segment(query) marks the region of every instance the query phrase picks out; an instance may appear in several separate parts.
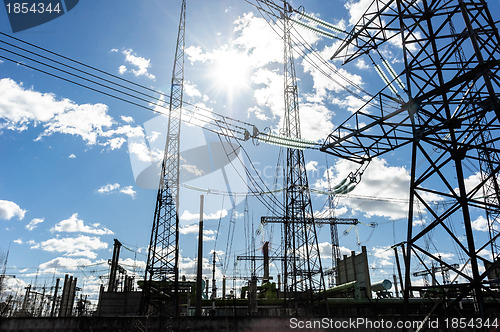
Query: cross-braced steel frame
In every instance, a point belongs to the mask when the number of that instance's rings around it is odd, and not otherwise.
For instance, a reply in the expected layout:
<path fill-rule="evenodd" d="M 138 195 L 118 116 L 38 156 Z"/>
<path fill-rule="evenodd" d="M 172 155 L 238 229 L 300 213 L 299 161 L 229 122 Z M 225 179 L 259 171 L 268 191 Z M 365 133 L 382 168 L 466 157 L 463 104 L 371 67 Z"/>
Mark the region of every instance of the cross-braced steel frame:
<path fill-rule="evenodd" d="M 183 96 L 185 36 L 186 0 L 182 0 L 180 17 L 171 86 L 168 128 L 157 197 L 146 268 L 143 291 L 143 311 L 149 310 L 151 306 L 156 313 L 168 312 L 177 314 L 179 297 L 178 286 L 179 272 L 178 268 L 179 252 L 179 218 L 177 209 L 179 205 L 179 177 L 181 112 Z"/>
<path fill-rule="evenodd" d="M 455 293 L 452 300 L 442 302 L 436 309 L 448 312 L 457 308 L 456 304 L 466 297 L 474 298 L 476 316 L 485 318 L 485 297 L 498 298 L 498 292 L 487 278 L 499 266 L 497 241 L 499 225 L 498 217 L 500 209 L 498 172 L 500 168 L 498 141 L 500 137 L 500 74 L 500 40 L 497 28 L 484 0 L 467 1 L 463 0 L 375 0 L 333 57 L 344 56 L 346 62 L 378 50 L 384 42 L 392 38 L 401 38 L 406 84 L 407 101 L 383 92 L 341 125 L 327 138 L 322 150 L 337 156 L 361 163 L 405 145 L 411 145 L 410 191 L 405 268 L 405 295 L 406 304 L 414 291 L 427 291 L 426 287 L 411 285 L 411 260 L 416 259 L 425 266 L 431 265 L 429 261 L 445 267 L 457 275 L 453 288 Z M 424 238 L 431 235 L 439 238 L 439 243 L 453 246 L 468 260 L 458 269 L 425 248 Z M 485 214 L 489 221 L 490 238 L 481 242 L 473 228 L 474 216 Z M 416 208 L 421 208 L 427 222 L 423 228 L 418 228 L 413 224 L 421 223 Z M 492 247 L 492 255 L 488 258 L 479 255 L 479 251 Z M 451 287 L 442 285 L 443 297 Z M 368 109 L 368 105 L 377 105 L 377 109 Z"/>
<path fill-rule="evenodd" d="M 315 225 L 312 219 L 313 212 L 309 190 L 303 151 L 299 149 L 287 148 L 287 161 L 285 181 L 285 216 L 283 225 L 284 231 L 284 286 L 285 302 L 298 314 L 307 313 L 311 308 L 312 300 L 316 293 L 325 291 L 325 286 Z M 284 48 L 284 93 L 285 103 L 284 132 L 285 136 L 293 138 L 301 138 L 299 114 L 298 91 L 295 73 L 294 59 L 290 32 L 291 26 L 288 18 L 291 14 L 290 7 L 284 2 L 283 16 Z"/>

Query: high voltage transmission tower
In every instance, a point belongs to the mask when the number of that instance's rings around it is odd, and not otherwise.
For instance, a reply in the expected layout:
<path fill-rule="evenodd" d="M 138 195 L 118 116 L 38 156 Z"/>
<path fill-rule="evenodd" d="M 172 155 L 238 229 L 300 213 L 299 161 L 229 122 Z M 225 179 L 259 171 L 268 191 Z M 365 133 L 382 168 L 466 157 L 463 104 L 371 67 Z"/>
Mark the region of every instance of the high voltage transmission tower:
<path fill-rule="evenodd" d="M 303 151 L 295 148 L 288 148 L 286 161 L 285 190 L 284 246 L 284 288 L 285 300 L 292 309 L 300 313 L 312 308 L 312 303 L 315 293 L 324 291 L 325 287 L 315 224 L 312 218 L 313 212 L 309 190 Z M 285 80 L 284 89 L 285 108 L 284 125 L 284 136 L 301 139 L 297 82 L 295 74 L 294 58 L 290 33 L 291 25 L 289 18 L 292 12 L 287 2 L 284 1 L 283 14 L 284 51 L 284 76 Z"/>
<path fill-rule="evenodd" d="M 499 269 L 498 252 L 494 252 L 492 261 L 479 255 L 479 251 L 489 247 L 496 249 L 497 232 L 484 243 L 473 233 L 473 216 L 479 210 L 488 217 L 490 229 L 498 231 L 499 197 L 498 173 L 500 169 L 498 142 L 500 138 L 500 104 L 499 100 L 500 40 L 498 32 L 485 1 L 443 0 L 400 1 L 392 0 L 375 0 L 343 42 L 333 57 L 343 56 L 346 63 L 365 55 L 380 55 L 379 50 L 383 43 L 392 38 L 401 38 L 406 86 L 398 84 L 408 99 L 388 95 L 382 91 L 379 95 L 378 110 L 361 109 L 330 134 L 321 150 L 341 157 L 362 163 L 407 144 L 411 146 L 410 194 L 405 262 L 405 304 L 414 291 L 426 291 L 427 287 L 419 287 L 411 284 L 411 260 L 416 258 L 428 265 L 442 266 L 459 277 L 454 287 L 458 295 L 448 302 L 443 300 L 435 309 L 445 313 L 455 308 L 464 297 L 469 296 L 474 299 L 477 317 L 485 318 L 484 296 L 496 296 L 489 277 Z M 468 260 L 465 268 L 460 269 L 440 258 L 438 253 L 430 253 L 421 243 L 428 234 L 439 237 L 439 242 L 453 244 Z M 418 230 L 413 225 L 418 220 L 417 205 L 423 208 L 427 221 L 424 227 Z M 388 109 L 386 101 L 399 99 L 399 109 Z M 461 240 L 454 230 L 464 230 L 466 236 Z M 443 299 L 450 287 L 441 285 Z M 480 268 L 480 262 L 486 267 L 483 273 Z M 392 92 L 397 89 L 388 81 Z M 465 181 L 477 177 L 477 182 Z M 437 203 L 446 200 L 446 206 Z"/>
<path fill-rule="evenodd" d="M 172 75 L 168 125 L 166 142 L 157 197 L 146 268 L 143 291 L 143 311 L 148 311 L 151 304 L 160 313 L 164 311 L 172 312 L 177 316 L 179 305 L 179 217 L 178 213 L 179 199 L 179 177 L 181 112 L 183 95 L 185 36 L 186 0 L 182 0 L 181 9 L 173 71 Z M 152 299 L 161 299 L 156 301 Z"/>

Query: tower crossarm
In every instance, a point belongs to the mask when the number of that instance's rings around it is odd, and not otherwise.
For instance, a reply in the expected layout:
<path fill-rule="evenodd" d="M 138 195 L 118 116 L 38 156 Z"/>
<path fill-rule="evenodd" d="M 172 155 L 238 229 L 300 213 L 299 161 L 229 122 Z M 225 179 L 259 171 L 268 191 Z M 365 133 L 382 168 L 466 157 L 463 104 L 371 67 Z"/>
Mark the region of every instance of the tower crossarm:
<path fill-rule="evenodd" d="M 325 224 L 350 225 L 358 225 L 359 223 L 358 218 L 334 218 L 327 217 L 325 218 L 306 218 L 306 223 Z M 285 217 L 263 216 L 261 219 L 261 223 L 265 225 L 265 224 L 270 223 L 285 223 Z"/>
<path fill-rule="evenodd" d="M 453 78 L 445 83 L 419 95 L 395 110 L 388 110 L 381 106 L 376 114 L 371 110 L 363 108 L 357 111 L 339 126 L 328 136 L 320 150 L 339 157 L 360 163 L 371 159 L 403 146 L 413 141 L 415 132 L 413 126 L 420 129 L 422 135 L 436 134 L 451 127 L 462 126 L 463 120 L 467 118 L 467 113 L 456 113 L 448 119 L 442 119 L 437 115 L 426 111 L 426 106 L 431 106 L 437 96 L 446 91 L 467 89 L 467 83 L 478 78 L 499 66 L 500 60 L 490 60 L 482 63 L 464 73 Z M 419 121 L 413 125 L 409 119 L 413 114 Z M 436 126 L 432 124 L 433 120 L 440 120 Z M 486 111 L 490 110 L 481 105 L 477 105 Z M 474 121 L 471 126 L 478 126 Z M 495 127 L 499 125 L 490 124 Z"/>
<path fill-rule="evenodd" d="M 434 267 L 433 269 L 435 273 L 444 272 L 449 271 L 453 269 L 457 269 L 459 268 L 459 264 L 451 264 L 450 267 L 446 266 L 442 266 Z M 423 271 L 418 271 L 413 273 L 413 276 L 417 277 L 420 276 L 425 276 L 431 274 L 432 272 L 428 270 L 421 270 Z"/>
<path fill-rule="evenodd" d="M 352 29 L 331 58 L 343 58 L 345 63 L 352 61 L 374 49 L 378 48 L 381 44 L 397 36 L 400 30 L 397 24 L 392 24 L 399 21 L 399 17 L 395 0 L 374 0 L 368 7 L 366 11 Z"/>

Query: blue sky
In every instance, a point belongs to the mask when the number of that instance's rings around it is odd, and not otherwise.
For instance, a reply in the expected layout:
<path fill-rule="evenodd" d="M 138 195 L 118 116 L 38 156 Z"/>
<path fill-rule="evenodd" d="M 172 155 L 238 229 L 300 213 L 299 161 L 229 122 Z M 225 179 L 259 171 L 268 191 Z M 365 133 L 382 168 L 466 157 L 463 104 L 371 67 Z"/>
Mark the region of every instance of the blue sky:
<path fill-rule="evenodd" d="M 136 183 L 138 173 L 162 156 L 165 122 L 156 114 L 8 62 L 0 63 L 0 209 L 0 250 L 10 250 L 6 274 L 17 275 L 8 283 L 12 287 L 34 282 L 38 271 L 37 285 L 52 286 L 54 278 L 68 273 L 79 277 L 79 285 L 85 293 L 96 294 L 100 283 L 106 283 L 107 259 L 111 258 L 113 238 L 119 239 L 126 248 L 121 251 L 122 264 L 131 272 L 142 274 L 154 210 L 156 191 Z M 244 1 L 198 1 L 188 1 L 186 33 L 185 101 L 203 108 L 254 124 L 260 129 L 278 130 L 283 114 L 282 41 L 254 8 Z M 159 91 L 169 94 L 180 6 L 180 1 L 127 1 L 82 1 L 70 12 L 50 22 L 16 34 L 21 39 Z M 200 189 L 216 189 L 217 193 L 206 194 L 204 273 L 209 276 L 209 253 L 215 249 L 223 266 L 217 266 L 217 276 L 249 276 L 248 263 L 233 264 L 234 255 L 247 253 L 252 225 L 256 231 L 261 216 L 270 213 L 255 197 L 249 195 L 249 221 L 245 221 L 243 195 L 233 199 L 223 192 L 246 192 L 248 180 L 237 175 L 253 165 L 271 188 L 280 148 L 248 141 L 241 144 L 250 157 L 243 156 L 244 163 L 226 169 L 228 180 L 222 181 L 220 170 L 209 177 L 186 183 L 181 192 L 181 273 L 190 276 L 195 272 L 196 240 Z M 350 195 L 337 197 L 336 216 L 359 218 L 364 223 L 355 228 L 339 227 L 342 254 L 361 250 L 358 244 L 367 245 L 373 280 L 392 279 L 394 257 L 390 245 L 405 240 L 409 171 L 409 150 L 403 149 L 373 161 L 363 176 L 363 180 Z M 297 58 L 296 65 L 299 84 L 302 136 L 320 142 L 361 103 L 301 59 Z M 347 30 L 368 1 L 293 1 L 294 7 L 305 6 L 305 11 Z M 384 83 L 365 59 L 342 67 L 342 74 L 371 93 L 377 93 Z M 317 151 L 305 151 L 310 185 L 318 189 L 327 189 L 325 154 Z M 216 136 L 194 126 L 182 125 L 182 151 L 218 140 Z M 301 35 L 326 59 L 330 58 L 337 42 L 297 27 Z M 356 168 L 344 161 L 328 157 L 333 186 Z M 279 249 L 279 227 L 268 226 L 254 239 L 257 250 L 269 239 L 273 250 Z M 330 266 L 329 228 L 325 226 L 318 231 L 324 266 Z M 398 45 L 388 45 L 384 53 L 399 73 L 401 66 Z M 324 213 L 326 196 L 313 193 L 314 212 Z M 454 262 L 454 254 L 448 245 L 436 243 L 436 250 Z M 487 236 L 480 215 L 473 212 L 478 237 Z M 0 32 L 12 34 L 3 8 L 0 12 Z M 231 219 L 235 226 L 231 249 L 226 245 Z M 498 1 L 490 1 L 492 14 L 499 7 Z M 468 181 L 473 182 L 475 174 L 468 174 Z M 373 222 L 379 225 L 374 229 L 366 225 Z M 157 101 L 151 100 L 151 109 Z"/>

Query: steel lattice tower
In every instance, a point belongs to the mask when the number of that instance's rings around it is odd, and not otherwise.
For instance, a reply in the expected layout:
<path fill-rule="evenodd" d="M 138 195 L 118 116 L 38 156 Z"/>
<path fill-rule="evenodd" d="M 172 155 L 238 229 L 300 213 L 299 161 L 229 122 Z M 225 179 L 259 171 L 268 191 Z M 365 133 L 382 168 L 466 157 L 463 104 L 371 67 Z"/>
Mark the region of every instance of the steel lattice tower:
<path fill-rule="evenodd" d="M 315 292 L 323 292 L 325 288 L 315 225 L 312 218 L 313 213 L 304 159 L 303 150 L 287 148 L 287 160 L 285 182 L 285 209 L 284 232 L 285 252 L 284 275 L 285 297 L 288 303 L 292 299 L 296 310 L 311 309 L 310 304 Z M 292 13 L 285 1 L 283 22 L 284 32 L 284 96 L 285 102 L 284 135 L 293 138 L 301 138 L 299 114 L 298 92 L 290 32 L 291 26 L 287 16 Z M 300 303 L 309 303 L 304 306 Z"/>
<path fill-rule="evenodd" d="M 480 211 L 488 216 L 491 228 L 499 227 L 497 217 L 500 210 L 498 172 L 500 168 L 498 142 L 500 138 L 499 107 L 500 85 L 500 40 L 498 31 L 484 0 L 471 1 L 457 0 L 375 0 L 333 57 L 344 54 L 345 61 L 349 62 L 364 54 L 375 53 L 381 44 L 392 38 L 401 37 L 408 100 L 395 109 L 386 107 L 391 97 L 383 93 L 379 94 L 378 110 L 361 109 L 331 133 L 321 150 L 361 163 L 407 144 L 411 145 L 410 195 L 405 263 L 405 303 L 414 291 L 428 289 L 410 284 L 411 259 L 417 259 L 429 270 L 428 260 L 438 266 L 443 266 L 459 275 L 458 283 L 454 285 L 459 294 L 451 301 L 443 301 L 434 308 L 445 312 L 456 308 L 459 301 L 469 295 L 475 299 L 477 316 L 485 318 L 483 292 L 495 297 L 486 279 L 499 265 L 499 260 L 490 261 L 477 253 L 490 246 L 495 248 L 496 234 L 481 244 L 473 232 L 471 210 Z M 421 243 L 431 233 L 439 232 L 441 241 L 450 241 L 468 260 L 467 269 L 458 269 L 426 250 Z M 422 230 L 412 226 L 418 220 L 417 205 L 423 208 L 428 220 Z M 461 241 L 455 231 L 465 231 L 465 240 Z M 479 180 L 474 183 L 466 182 L 479 173 Z M 480 272 L 479 263 L 485 264 L 486 272 Z M 444 300 L 447 287 L 441 287 Z M 445 201 L 445 207 L 435 203 Z"/>
<path fill-rule="evenodd" d="M 186 0 L 182 0 L 176 50 L 172 75 L 168 124 L 166 142 L 157 197 L 146 268 L 145 282 L 143 290 L 143 311 L 150 304 L 159 305 L 161 309 L 164 304 L 154 304 L 152 300 L 153 282 L 164 282 L 155 284 L 154 291 L 165 294 L 170 299 L 169 304 L 174 305 L 173 312 L 177 315 L 178 303 L 178 284 L 179 272 L 178 268 L 179 252 L 179 218 L 177 209 L 179 205 L 179 178 L 181 111 L 183 96 L 184 66 L 185 34 Z"/>

